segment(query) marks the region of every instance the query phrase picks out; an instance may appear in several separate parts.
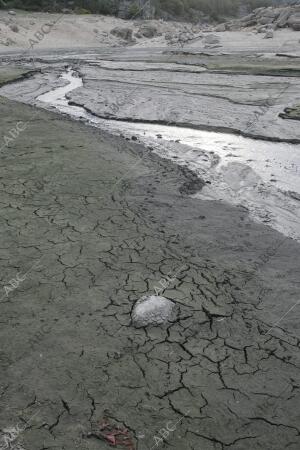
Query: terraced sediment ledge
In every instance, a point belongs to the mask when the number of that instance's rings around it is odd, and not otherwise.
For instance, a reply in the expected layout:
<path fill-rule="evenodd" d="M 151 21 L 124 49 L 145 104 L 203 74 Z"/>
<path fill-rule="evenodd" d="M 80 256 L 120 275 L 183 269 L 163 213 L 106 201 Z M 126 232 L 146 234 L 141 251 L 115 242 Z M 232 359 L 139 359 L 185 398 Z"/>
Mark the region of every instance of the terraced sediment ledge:
<path fill-rule="evenodd" d="M 249 138 L 256 140 L 262 140 L 270 142 L 297 144 L 300 144 L 300 138 L 292 138 L 290 139 L 286 138 L 282 138 L 271 136 L 264 136 L 266 135 L 252 133 L 234 128 L 228 127 L 213 126 L 188 123 L 180 122 L 172 122 L 165 120 L 147 120 L 145 119 L 141 120 L 132 118 L 128 116 L 120 118 L 110 114 L 104 114 L 102 115 L 93 111 L 82 103 L 74 100 L 69 100 L 68 105 L 82 108 L 89 114 L 102 119 L 112 120 L 117 122 L 128 123 L 160 125 L 164 126 L 181 128 L 194 130 L 211 132 L 220 133 L 232 134 Z"/>
<path fill-rule="evenodd" d="M 235 205 L 241 205 L 247 209 L 254 220 L 265 223 L 292 238 L 300 240 L 300 212 L 298 196 L 300 192 L 299 178 L 296 177 L 300 161 L 299 139 L 281 139 L 249 133 L 243 133 L 233 128 L 190 124 L 179 122 L 168 122 L 164 120 L 142 120 L 126 116 L 121 118 L 107 112 L 100 114 L 101 108 L 90 109 L 80 98 L 84 91 L 83 81 L 77 72 L 70 67 L 59 77 L 50 77 L 50 83 L 57 87 L 47 90 L 46 74 L 40 75 L 35 82 L 43 86 L 42 94 L 32 100 L 34 104 L 50 109 L 55 109 L 64 114 L 115 135 L 120 135 L 129 140 L 134 140 L 147 146 L 150 151 L 181 166 L 189 168 L 199 180 L 193 187 L 189 186 L 184 192 L 209 200 L 222 200 Z M 76 101 L 68 98 L 74 91 L 76 95 Z M 32 92 L 31 82 L 27 82 L 27 91 Z M 116 99 L 110 99 L 112 106 Z M 21 84 L 18 93 L 22 93 Z M 25 101 L 29 99 L 25 96 Z"/>
<path fill-rule="evenodd" d="M 40 69 L 29 70 L 18 68 L 7 67 L 3 68 L 0 68 L 0 87 L 1 87 L 8 84 L 17 82 L 33 76 L 37 73 L 40 72 Z"/>

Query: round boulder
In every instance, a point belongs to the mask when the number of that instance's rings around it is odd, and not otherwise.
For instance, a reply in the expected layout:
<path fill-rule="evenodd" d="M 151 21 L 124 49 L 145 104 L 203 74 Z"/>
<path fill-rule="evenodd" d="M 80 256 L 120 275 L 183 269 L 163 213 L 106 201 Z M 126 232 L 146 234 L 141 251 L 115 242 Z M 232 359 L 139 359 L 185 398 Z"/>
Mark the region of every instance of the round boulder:
<path fill-rule="evenodd" d="M 124 40 L 131 41 L 132 39 L 133 30 L 131 28 L 125 27 L 115 27 L 109 32 L 112 34 Z"/>
<path fill-rule="evenodd" d="M 133 327 L 139 328 L 144 327 L 150 325 L 155 326 L 166 323 L 171 322 L 175 320 L 177 315 L 177 307 L 175 303 L 162 296 L 151 295 L 141 297 L 135 304 L 131 315 Z"/>

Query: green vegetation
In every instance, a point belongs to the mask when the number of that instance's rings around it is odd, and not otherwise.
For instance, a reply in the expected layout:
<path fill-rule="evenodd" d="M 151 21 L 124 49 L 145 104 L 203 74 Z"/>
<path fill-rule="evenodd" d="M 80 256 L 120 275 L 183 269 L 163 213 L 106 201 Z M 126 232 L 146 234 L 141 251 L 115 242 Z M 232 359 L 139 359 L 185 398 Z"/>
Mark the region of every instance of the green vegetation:
<path fill-rule="evenodd" d="M 189 10 L 190 8 L 201 11 L 206 14 L 213 16 L 224 15 L 233 15 L 237 13 L 240 4 L 240 0 L 183 0 L 185 10 Z"/>
<path fill-rule="evenodd" d="M 178 17 L 194 19 L 200 18 L 203 15 L 209 15 L 212 19 L 217 20 L 230 16 L 234 16 L 238 13 L 240 5 L 246 5 L 250 10 L 255 8 L 272 4 L 272 0 L 152 0 L 156 10 L 157 17 L 167 14 L 171 17 Z M 35 11 L 46 11 L 59 12 L 66 9 L 82 14 L 94 13 L 116 15 L 122 0 L 75 0 L 71 1 L 65 0 L 7 0 L 0 2 L 0 8 L 5 8 L 9 9 L 16 8 Z M 129 16 L 134 17 L 138 16 L 139 8 L 139 4 L 137 0 L 132 0 L 132 4 L 129 11 Z"/>
<path fill-rule="evenodd" d="M 248 0 L 248 3 L 251 10 L 253 10 L 262 6 L 271 6 L 273 4 L 272 0 Z M 277 6 L 279 6 L 278 4 Z"/>
<path fill-rule="evenodd" d="M 117 13 L 120 0 L 74 0 L 72 1 L 62 0 L 5 0 L 5 2 L 0 2 L 0 8 L 10 9 L 14 9 L 12 8 L 34 11 L 44 11 L 59 12 L 65 9 L 76 12 L 80 14 L 98 13 L 99 14 L 109 14 L 113 15 Z"/>
<path fill-rule="evenodd" d="M 272 4 L 272 0 L 155 0 L 156 10 L 159 16 L 162 11 L 169 13 L 176 16 L 190 16 L 191 20 L 195 14 L 197 19 L 197 13 L 208 15 L 213 19 L 217 20 L 225 17 L 238 15 L 237 14 L 241 5 L 246 5 L 249 9 L 249 11 L 262 6 L 269 6 Z"/>
<path fill-rule="evenodd" d="M 136 3 L 132 3 L 132 4 L 129 9 L 129 18 L 134 18 L 139 16 L 140 8 L 138 4 Z"/>

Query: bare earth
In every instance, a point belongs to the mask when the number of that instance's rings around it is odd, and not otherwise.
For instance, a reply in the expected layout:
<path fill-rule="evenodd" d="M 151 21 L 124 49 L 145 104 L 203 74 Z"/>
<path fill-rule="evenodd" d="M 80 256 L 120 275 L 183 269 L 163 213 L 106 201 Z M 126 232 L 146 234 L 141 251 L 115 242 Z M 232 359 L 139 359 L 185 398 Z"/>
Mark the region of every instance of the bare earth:
<path fill-rule="evenodd" d="M 3 292 L 1 303 L 0 449 L 27 450 L 58 449 L 106 450 L 112 447 L 145 450 L 171 447 L 175 450 L 298 450 L 300 445 L 299 373 L 300 323 L 299 295 L 300 243 L 267 226 L 253 221 L 246 208 L 215 200 L 202 200 L 191 195 L 202 191 L 205 181 L 189 169 L 159 157 L 149 148 L 45 109 L 36 98 L 41 94 L 66 83 L 59 77 L 67 65 L 82 74 L 84 85 L 68 95 L 70 99 L 103 118 L 124 119 L 166 123 L 172 119 L 177 125 L 227 131 L 285 141 L 294 146 L 299 138 L 298 120 L 279 121 L 276 116 L 287 106 L 299 102 L 299 65 L 296 46 L 291 43 L 285 57 L 275 57 L 275 43 L 264 40 L 260 60 L 244 47 L 252 45 L 244 31 L 238 51 L 227 48 L 227 33 L 219 33 L 224 48 L 205 49 L 192 43 L 183 48 L 144 46 L 145 39 L 133 46 L 111 49 L 112 41 L 102 42 L 106 49 L 63 50 L 67 45 L 93 47 L 92 38 L 82 34 L 80 44 L 66 32 L 62 37 L 56 29 L 34 51 L 34 65 L 29 54 L 20 54 L 21 40 L 3 52 L 0 71 L 1 159 L 1 277 Z M 131 313 L 135 300 L 158 292 L 177 304 L 179 314 L 172 324 L 136 329 L 131 322 Z M 245 122 L 267 97 L 271 99 L 270 106 L 250 128 Z M 133 88 L 134 107 L 123 101 L 115 113 L 111 108 Z M 117 19 L 98 17 L 79 17 L 79 21 L 95 20 L 99 23 L 115 23 Z M 290 31 L 282 30 L 277 32 L 288 39 Z M 25 19 L 39 21 L 37 13 Z M 76 18 L 67 16 L 62 19 L 70 22 Z M 18 84 L 10 81 L 25 76 Z M 11 20 L 26 20 L 18 15 Z M 58 45 L 61 50 L 49 50 Z"/>

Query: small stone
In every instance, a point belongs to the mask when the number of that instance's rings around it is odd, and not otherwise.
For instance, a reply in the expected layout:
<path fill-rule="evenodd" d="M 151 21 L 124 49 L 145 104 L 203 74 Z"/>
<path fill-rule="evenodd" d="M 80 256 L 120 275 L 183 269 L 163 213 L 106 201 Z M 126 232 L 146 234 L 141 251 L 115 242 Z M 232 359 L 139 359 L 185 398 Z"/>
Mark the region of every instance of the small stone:
<path fill-rule="evenodd" d="M 16 12 L 12 10 L 11 10 L 7 12 L 9 13 L 7 14 L 12 15 L 16 15 Z"/>
<path fill-rule="evenodd" d="M 146 25 L 142 25 L 138 31 L 141 35 L 147 38 L 152 38 L 157 35 L 157 29 L 155 26 L 148 24 L 144 24 Z"/>
<path fill-rule="evenodd" d="M 175 320 L 177 313 L 177 308 L 175 303 L 162 296 L 151 295 L 141 297 L 135 304 L 132 313 L 132 324 L 137 328 L 146 327 L 144 326 L 152 325 L 156 326 L 165 323 L 170 322 Z"/>
<path fill-rule="evenodd" d="M 134 135 L 130 138 L 134 141 L 137 141 L 137 136 Z"/>
<path fill-rule="evenodd" d="M 216 33 L 217 32 L 224 32 L 226 31 L 226 27 L 224 23 L 219 25 L 215 28 Z"/>
<path fill-rule="evenodd" d="M 268 30 L 265 35 L 264 38 L 265 39 L 273 38 L 274 36 L 274 34 L 272 30 Z"/>
<path fill-rule="evenodd" d="M 19 29 L 17 25 L 16 24 L 12 24 L 11 26 L 10 24 L 10 28 L 13 32 L 18 33 L 19 31 Z"/>
<path fill-rule="evenodd" d="M 257 32 L 260 33 L 265 33 L 267 30 L 268 29 L 264 26 L 260 26 L 257 28 Z"/>
<path fill-rule="evenodd" d="M 220 42 L 219 36 L 218 38 L 216 35 L 210 34 L 206 36 L 205 35 L 204 42 L 207 44 L 216 44 Z"/>

